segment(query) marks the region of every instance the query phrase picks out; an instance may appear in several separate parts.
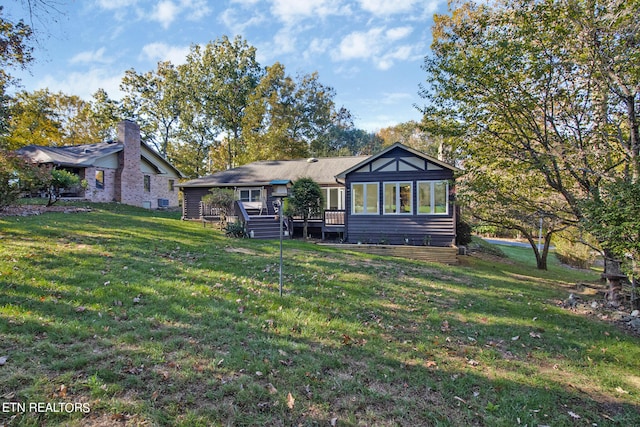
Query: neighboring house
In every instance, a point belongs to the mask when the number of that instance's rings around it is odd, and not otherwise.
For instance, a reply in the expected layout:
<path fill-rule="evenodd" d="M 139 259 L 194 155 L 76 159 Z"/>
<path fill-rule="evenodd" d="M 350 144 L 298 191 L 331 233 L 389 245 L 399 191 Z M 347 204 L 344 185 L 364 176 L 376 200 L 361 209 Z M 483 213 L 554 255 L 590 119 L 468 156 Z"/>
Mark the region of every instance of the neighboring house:
<path fill-rule="evenodd" d="M 274 214 L 271 182 L 275 180 L 296 180 L 303 177 L 310 177 L 322 187 L 325 197 L 325 212 L 316 225 L 323 235 L 328 232 L 339 232 L 346 243 L 380 243 L 443 246 L 454 246 L 456 215 L 452 200 L 454 176 L 456 168 L 420 152 L 397 143 L 377 154 L 366 157 L 343 157 L 282 161 L 259 161 L 180 184 L 183 195 L 183 219 L 198 219 L 210 213 L 203 211 L 201 200 L 212 188 L 226 188 L 234 190 L 236 197 L 248 211 L 256 214 L 248 218 L 248 230 L 256 217 Z"/>
<path fill-rule="evenodd" d="M 63 169 L 75 174 L 86 181 L 86 188 L 65 189 L 62 197 L 78 198 L 95 202 L 118 202 L 130 205 L 149 208 L 168 207 L 175 207 L 179 205 L 177 184 L 179 179 L 185 176 L 163 157 L 140 140 L 140 127 L 132 121 L 121 121 L 117 128 L 117 141 L 104 142 L 74 146 L 53 147 L 32 145 L 23 147 L 16 152 L 36 163 L 50 165 L 58 169 Z"/>

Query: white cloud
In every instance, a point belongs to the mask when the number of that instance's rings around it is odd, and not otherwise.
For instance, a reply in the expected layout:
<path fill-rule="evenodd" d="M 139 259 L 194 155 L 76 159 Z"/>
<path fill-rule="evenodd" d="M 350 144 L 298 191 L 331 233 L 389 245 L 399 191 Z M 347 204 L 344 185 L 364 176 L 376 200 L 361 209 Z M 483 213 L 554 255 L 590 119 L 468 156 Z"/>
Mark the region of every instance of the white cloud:
<path fill-rule="evenodd" d="M 284 27 L 275 34 L 273 39 L 274 53 L 290 53 L 295 51 L 296 47 L 297 38 L 295 32 L 289 27 Z"/>
<path fill-rule="evenodd" d="M 337 52 L 333 52 L 334 59 L 342 60 L 359 59 L 367 59 L 375 56 L 379 51 L 381 47 L 381 37 L 383 33 L 383 28 L 375 28 L 365 32 L 353 32 L 346 36 L 339 44 Z"/>
<path fill-rule="evenodd" d="M 332 43 L 332 40 L 328 38 L 321 39 L 319 38 L 314 38 L 309 44 L 307 49 L 304 51 L 303 56 L 305 59 L 309 59 L 314 57 L 314 56 L 323 54 L 328 51 Z"/>
<path fill-rule="evenodd" d="M 187 19 L 194 21 L 198 21 L 207 16 L 211 13 L 211 9 L 208 4 L 207 0 L 182 0 L 181 5 L 188 10 Z"/>
<path fill-rule="evenodd" d="M 220 21 L 228 28 L 230 29 L 233 35 L 243 34 L 247 28 L 258 25 L 265 21 L 264 16 L 258 14 L 247 19 L 246 17 L 238 16 L 237 9 L 229 8 L 222 12 L 219 17 Z"/>
<path fill-rule="evenodd" d="M 405 38 L 411 34 L 414 28 L 407 26 L 402 27 L 398 27 L 387 30 L 385 33 L 387 39 L 393 41 L 399 40 Z"/>
<path fill-rule="evenodd" d="M 105 58 L 104 54 L 106 49 L 103 47 L 95 51 L 87 51 L 81 52 L 72 57 L 69 62 L 72 64 L 78 64 L 85 63 L 89 64 L 94 63 L 101 63 L 106 64 L 114 62 L 109 58 Z"/>
<path fill-rule="evenodd" d="M 306 18 L 322 19 L 331 15 L 340 15 L 349 14 L 350 10 L 349 6 L 342 6 L 340 0 L 273 0 L 271 11 L 275 17 L 284 22 L 290 24 Z"/>
<path fill-rule="evenodd" d="M 418 0 L 404 0 L 400 1 L 378 0 L 358 0 L 361 8 L 375 15 L 381 15 L 379 16 L 401 13 L 405 13 L 412 10 L 413 6 Z"/>
<path fill-rule="evenodd" d="M 133 6 L 137 4 L 138 0 L 98 0 L 97 5 L 101 8 L 107 10 L 115 10 Z"/>
<path fill-rule="evenodd" d="M 181 46 L 171 46 L 164 43 L 152 43 L 143 46 L 141 54 L 142 59 L 152 60 L 156 62 L 161 61 L 169 61 L 174 65 L 178 65 L 184 63 L 187 56 L 190 50 L 189 46 L 185 47 Z"/>
<path fill-rule="evenodd" d="M 159 22 L 166 30 L 176 18 L 180 10 L 178 6 L 170 0 L 165 0 L 160 2 L 155 6 L 153 11 L 150 16 L 150 20 Z"/>
<path fill-rule="evenodd" d="M 67 74 L 62 78 L 58 76 L 47 75 L 40 79 L 37 85 L 41 88 L 47 88 L 53 92 L 59 92 L 76 95 L 83 99 L 87 100 L 91 99 L 92 95 L 100 88 L 104 89 L 112 99 L 119 99 L 123 96 L 119 88 L 124 73 L 107 68 L 94 68 L 86 72 L 75 72 Z"/>
<path fill-rule="evenodd" d="M 344 37 L 338 46 L 337 50 L 332 53 L 332 59 L 336 61 L 346 61 L 355 59 L 368 60 L 372 61 L 377 69 L 386 70 L 390 68 L 398 61 L 408 60 L 412 58 L 417 48 L 416 46 L 406 45 L 398 46 L 395 42 L 408 37 L 411 33 L 413 28 L 406 26 L 387 29 L 381 27 L 373 28 L 365 32 L 353 32 Z"/>

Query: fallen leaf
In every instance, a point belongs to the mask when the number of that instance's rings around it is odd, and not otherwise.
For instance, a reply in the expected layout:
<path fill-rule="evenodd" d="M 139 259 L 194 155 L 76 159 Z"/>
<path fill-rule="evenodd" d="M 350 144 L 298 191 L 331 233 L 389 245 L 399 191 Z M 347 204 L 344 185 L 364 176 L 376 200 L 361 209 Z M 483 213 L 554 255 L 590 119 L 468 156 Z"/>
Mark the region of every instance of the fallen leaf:
<path fill-rule="evenodd" d="M 278 391 L 277 390 L 271 383 L 268 383 L 266 387 L 270 394 L 277 394 Z"/>
<path fill-rule="evenodd" d="M 629 392 L 625 390 L 618 386 L 619 387 L 616 387 L 615 391 L 622 394 L 629 394 Z M 0 361 L 1 363 L 1 359 Z"/>
<path fill-rule="evenodd" d="M 67 388 L 64 384 L 60 386 L 59 393 L 58 392 L 59 397 L 66 397 L 67 393 Z"/>
<path fill-rule="evenodd" d="M 519 340 L 520 336 L 515 336 L 511 338 L 512 341 L 516 341 Z"/>
<path fill-rule="evenodd" d="M 1 356 L 0 359 L 0 366 L 2 366 L 6 364 L 8 357 L 6 356 Z"/>
<path fill-rule="evenodd" d="M 432 367 L 437 366 L 437 363 L 434 361 L 428 361 L 425 363 L 426 367 Z"/>
<path fill-rule="evenodd" d="M 533 338 L 541 338 L 541 335 L 538 333 L 530 332 L 529 335 Z"/>
<path fill-rule="evenodd" d="M 581 416 L 571 411 L 568 411 L 568 413 L 572 418 L 576 419 L 580 419 L 581 417 Z"/>
<path fill-rule="evenodd" d="M 338 418 L 336 417 L 335 417 L 330 420 L 330 424 L 332 427 L 336 427 L 337 425 Z"/>
<path fill-rule="evenodd" d="M 295 400 L 291 393 L 289 391 L 287 398 L 287 406 L 290 408 L 288 409 L 292 409 L 294 408 Z"/>
<path fill-rule="evenodd" d="M 345 345 L 349 345 L 351 343 L 352 339 L 349 335 L 345 334 L 343 334 L 343 344 Z"/>

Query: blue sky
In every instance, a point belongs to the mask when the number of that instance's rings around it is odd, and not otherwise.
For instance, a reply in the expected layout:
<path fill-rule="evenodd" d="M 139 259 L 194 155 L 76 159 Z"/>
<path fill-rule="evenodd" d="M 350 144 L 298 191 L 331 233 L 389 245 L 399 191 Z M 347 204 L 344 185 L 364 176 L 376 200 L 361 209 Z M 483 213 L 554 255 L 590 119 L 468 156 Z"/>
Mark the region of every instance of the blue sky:
<path fill-rule="evenodd" d="M 424 103 L 417 93 L 426 76 L 421 66 L 430 46 L 433 14 L 446 12 L 446 0 L 164 0 L 158 1 L 136 0 L 60 0 L 58 4 L 61 15 L 56 15 L 57 22 L 33 22 L 39 36 L 35 55 L 36 60 L 27 73 L 13 73 L 22 79 L 23 89 L 31 91 L 45 87 L 87 99 L 99 88 L 105 89 L 111 98 L 120 99 L 119 85 L 125 70 L 133 68 L 139 73 L 155 70 L 158 61 L 170 60 L 175 65 L 182 63 L 191 44 L 205 44 L 226 35 L 231 38 L 238 34 L 257 49 L 258 60 L 263 67 L 277 62 L 284 64 L 289 74 L 318 72 L 320 82 L 336 89 L 336 104 L 350 109 L 357 127 L 371 131 L 411 120 L 420 120 L 420 113 L 413 105 Z M 13 18 L 24 16 L 24 11 L 12 4 L 5 11 Z"/>

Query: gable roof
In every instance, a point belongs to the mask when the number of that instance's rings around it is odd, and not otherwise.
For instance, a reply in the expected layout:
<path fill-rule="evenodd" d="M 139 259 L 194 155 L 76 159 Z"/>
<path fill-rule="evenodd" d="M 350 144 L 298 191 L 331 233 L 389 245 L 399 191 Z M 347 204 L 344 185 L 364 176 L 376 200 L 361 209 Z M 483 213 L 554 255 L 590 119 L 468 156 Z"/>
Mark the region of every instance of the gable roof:
<path fill-rule="evenodd" d="M 286 180 L 295 181 L 300 178 L 305 177 L 311 178 L 320 185 L 330 185 L 336 183 L 336 174 L 361 162 L 369 156 L 351 156 L 345 157 L 319 158 L 271 161 L 258 161 L 223 171 L 218 172 L 208 176 L 192 180 L 179 184 L 178 187 L 205 187 L 228 186 L 260 186 L 269 185 L 274 180 Z"/>
<path fill-rule="evenodd" d="M 451 165 L 426 154 L 397 142 L 378 153 L 365 159 L 358 163 L 340 172 L 336 176 L 336 178 L 343 179 L 350 173 L 357 170 L 370 163 L 378 159 L 383 157 L 388 153 L 395 149 L 399 148 L 410 153 L 411 154 L 426 161 L 434 164 L 442 168 L 450 170 L 454 172 L 458 172 L 461 170 Z"/>
<path fill-rule="evenodd" d="M 122 151 L 124 147 L 123 143 L 114 141 L 109 141 L 99 143 L 57 147 L 29 145 L 15 151 L 19 154 L 25 156 L 37 163 L 48 163 L 65 167 L 77 167 L 81 168 L 94 166 L 99 160 Z M 167 160 L 144 143 L 141 143 L 141 157 L 156 169 L 160 174 L 163 170 L 158 167 L 158 163 L 164 164 L 168 168 L 172 170 L 180 177 L 184 177 L 184 174 L 177 169 Z"/>

